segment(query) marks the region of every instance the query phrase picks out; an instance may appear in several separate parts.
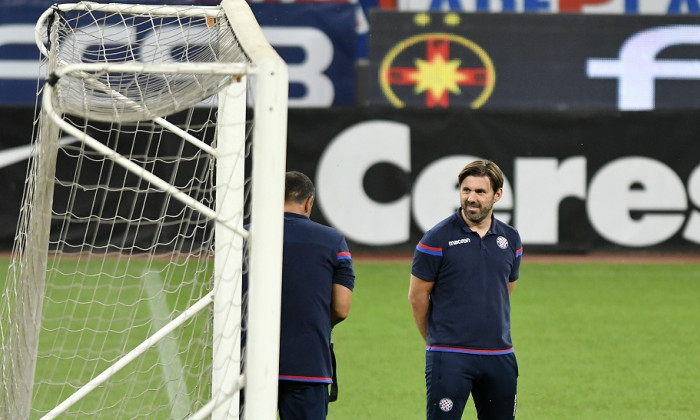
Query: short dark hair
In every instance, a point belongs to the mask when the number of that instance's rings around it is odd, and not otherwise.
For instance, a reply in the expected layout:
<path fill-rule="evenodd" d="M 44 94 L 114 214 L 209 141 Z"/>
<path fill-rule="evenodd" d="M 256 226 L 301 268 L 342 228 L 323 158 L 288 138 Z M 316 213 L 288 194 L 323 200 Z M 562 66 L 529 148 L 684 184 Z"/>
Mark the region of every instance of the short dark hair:
<path fill-rule="evenodd" d="M 460 172 L 458 176 L 458 185 L 461 185 L 462 182 L 467 176 L 488 177 L 495 192 L 503 187 L 504 177 L 500 168 L 493 162 L 489 160 L 477 160 L 466 165 Z"/>
<path fill-rule="evenodd" d="M 285 202 L 291 202 L 302 203 L 307 199 L 315 195 L 315 188 L 313 183 L 308 176 L 298 171 L 287 171 L 285 178 Z"/>

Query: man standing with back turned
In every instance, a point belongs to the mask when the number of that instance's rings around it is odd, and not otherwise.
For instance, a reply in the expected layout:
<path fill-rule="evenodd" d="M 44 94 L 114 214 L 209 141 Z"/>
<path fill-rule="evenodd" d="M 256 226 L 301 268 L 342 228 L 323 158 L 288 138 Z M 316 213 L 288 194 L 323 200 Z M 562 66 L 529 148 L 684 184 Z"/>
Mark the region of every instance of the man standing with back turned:
<path fill-rule="evenodd" d="M 426 344 L 427 419 L 460 419 L 471 392 L 479 420 L 513 420 L 515 416 L 518 369 L 510 333 L 510 295 L 519 276 L 522 247 L 520 236 L 514 228 L 493 217 L 493 205 L 502 197 L 503 175 L 499 167 L 491 161 L 474 161 L 465 166 L 458 176 L 461 206 L 459 210 L 436 225 L 426 233 L 416 247 L 410 279 L 409 298 L 416 324 Z"/>
<path fill-rule="evenodd" d="M 355 279 L 351 256 L 343 234 L 332 228 L 309 220 L 316 190 L 310 179 L 299 171 L 286 172 L 285 193 L 284 238 L 279 379 L 278 411 L 281 420 L 324 420 L 327 414 L 329 399 L 328 385 L 332 383 L 333 372 L 331 347 L 331 328 L 346 318 L 349 312 Z"/>

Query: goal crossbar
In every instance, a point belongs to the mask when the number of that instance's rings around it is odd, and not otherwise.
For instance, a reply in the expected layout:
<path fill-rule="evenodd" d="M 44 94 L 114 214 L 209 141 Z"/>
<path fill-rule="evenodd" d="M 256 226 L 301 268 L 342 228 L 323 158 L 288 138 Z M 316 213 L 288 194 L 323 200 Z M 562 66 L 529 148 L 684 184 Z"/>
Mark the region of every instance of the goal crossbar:
<path fill-rule="evenodd" d="M 190 74 L 211 74 L 224 75 L 239 78 L 244 75 L 253 75 L 256 71 L 254 67 L 247 67 L 239 63 L 216 63 L 206 68 L 190 63 L 176 64 L 146 65 L 138 63 L 115 63 L 111 64 L 95 63 L 82 63 L 78 64 L 67 64 L 49 76 L 49 85 L 51 89 L 61 77 L 75 73 L 83 80 L 107 92 L 114 98 L 128 106 L 138 109 L 142 108 L 139 104 L 128 98 L 93 77 L 94 73 L 116 72 L 129 73 L 176 74 L 184 72 Z M 159 116 L 153 116 L 154 122 L 175 133 L 188 142 L 215 157 L 217 153 L 215 149 L 183 130 Z M 48 106 L 52 106 L 49 102 Z"/>
<path fill-rule="evenodd" d="M 221 12 L 220 6 L 160 6 L 133 4 L 103 3 L 84 1 L 77 3 L 70 3 L 56 4 L 42 13 L 37 21 L 35 28 L 35 40 L 40 52 L 45 56 L 50 55 L 42 38 L 42 33 L 46 23 L 50 16 L 57 11 L 64 12 L 80 10 L 89 11 L 97 11 L 105 13 L 120 13 L 127 12 L 134 15 L 157 16 L 167 17 L 177 15 L 187 17 L 199 17 L 214 18 L 219 16 Z"/>
<path fill-rule="evenodd" d="M 202 74 L 236 76 L 248 75 L 257 73 L 255 67 L 238 63 L 213 63 L 209 64 L 205 67 L 198 63 L 158 64 L 145 64 L 137 62 L 132 62 L 128 63 L 84 63 L 68 64 L 55 71 L 56 76 L 60 77 L 69 73 L 78 72 L 100 73 L 112 72 L 135 73 L 172 74 Z"/>

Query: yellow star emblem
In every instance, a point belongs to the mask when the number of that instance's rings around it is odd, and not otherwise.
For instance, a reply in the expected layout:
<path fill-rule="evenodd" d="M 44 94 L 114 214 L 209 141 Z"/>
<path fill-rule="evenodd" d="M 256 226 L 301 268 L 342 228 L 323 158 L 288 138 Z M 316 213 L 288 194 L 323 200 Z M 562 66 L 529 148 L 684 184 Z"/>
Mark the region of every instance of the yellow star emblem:
<path fill-rule="evenodd" d="M 446 90 L 454 94 L 459 94 L 461 91 L 458 85 L 466 79 L 466 75 L 458 71 L 461 64 L 461 60 L 457 59 L 446 61 L 442 54 L 437 54 L 430 62 L 420 58 L 415 60 L 416 70 L 412 77 L 416 83 L 414 90 L 416 94 L 422 93 L 428 90 L 436 98 L 441 97 Z"/>

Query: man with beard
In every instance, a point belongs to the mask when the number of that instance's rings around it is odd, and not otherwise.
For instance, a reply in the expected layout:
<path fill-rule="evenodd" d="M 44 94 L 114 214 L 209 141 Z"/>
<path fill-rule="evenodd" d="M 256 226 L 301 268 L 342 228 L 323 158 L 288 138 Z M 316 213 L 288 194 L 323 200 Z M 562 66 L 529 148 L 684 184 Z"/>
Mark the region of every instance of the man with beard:
<path fill-rule="evenodd" d="M 417 327 L 426 343 L 427 419 L 460 419 L 470 393 L 473 397 L 479 420 L 494 420 L 515 419 L 515 412 L 518 369 L 510 333 L 510 295 L 519 276 L 522 248 L 520 236 L 514 228 L 493 217 L 493 206 L 502 197 L 503 173 L 497 165 L 490 161 L 474 161 L 465 166 L 458 176 L 461 206 L 459 210 L 436 225 L 423 236 L 415 250 L 410 278 L 409 299 Z"/>

